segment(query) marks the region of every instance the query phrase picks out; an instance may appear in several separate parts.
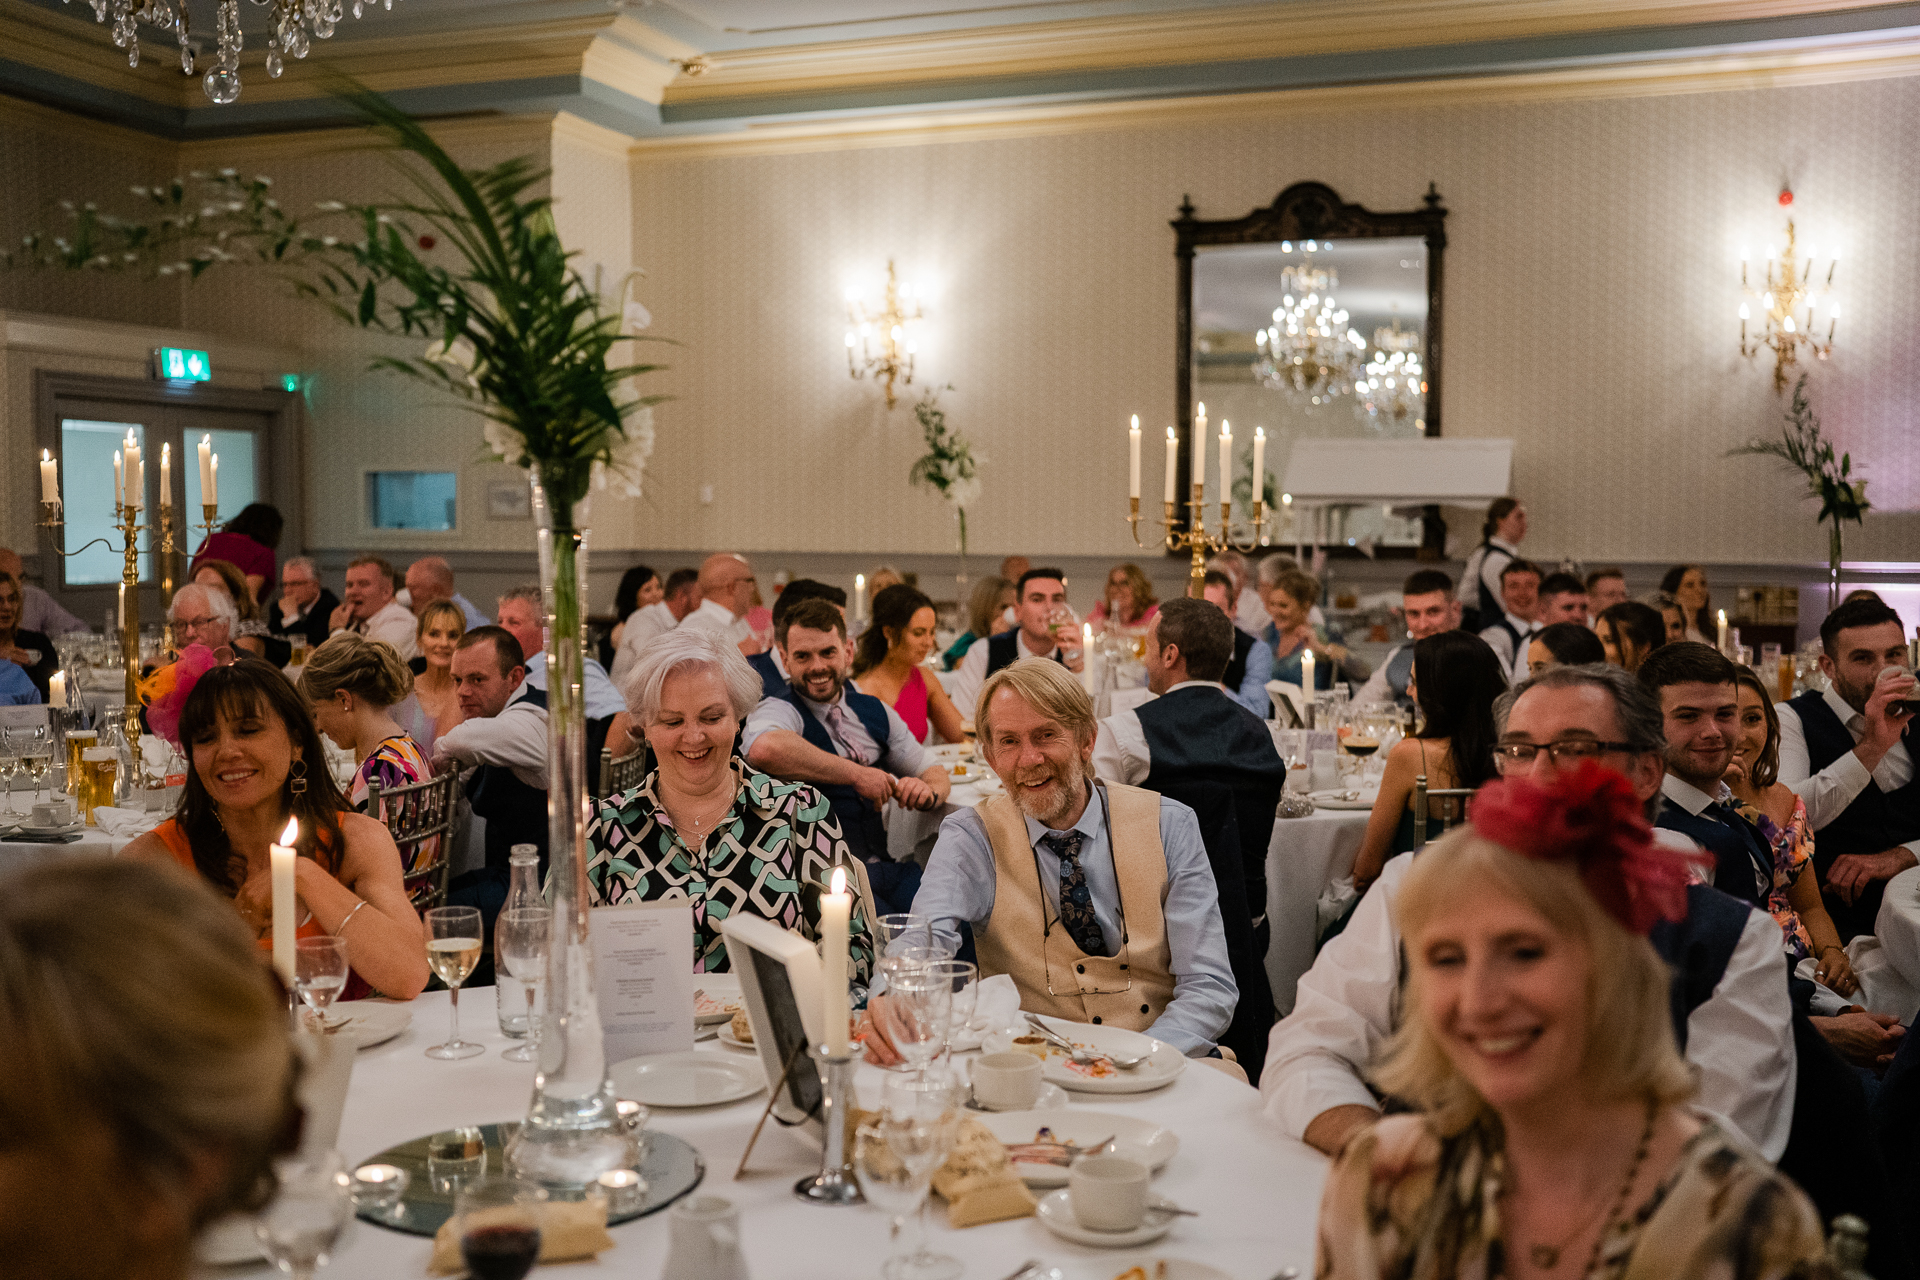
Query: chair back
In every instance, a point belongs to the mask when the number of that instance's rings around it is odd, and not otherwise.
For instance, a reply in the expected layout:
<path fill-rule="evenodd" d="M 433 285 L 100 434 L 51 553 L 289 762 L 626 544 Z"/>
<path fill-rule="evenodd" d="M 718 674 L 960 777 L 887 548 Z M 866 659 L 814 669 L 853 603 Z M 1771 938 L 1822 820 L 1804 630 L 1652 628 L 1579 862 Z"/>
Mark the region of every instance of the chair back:
<path fill-rule="evenodd" d="M 367 813 L 385 824 L 400 851 L 404 886 L 413 907 L 420 912 L 445 904 L 452 840 L 460 778 L 458 772 L 452 771 L 403 787 L 383 790 L 377 780 L 368 780 Z"/>
<path fill-rule="evenodd" d="M 1415 848 L 1421 847 L 1429 841 L 1430 811 L 1429 801 L 1431 797 L 1460 798 L 1462 802 L 1460 812 L 1464 814 L 1464 799 L 1474 794 L 1473 788 L 1429 789 L 1427 775 L 1421 774 L 1416 777 L 1413 797 L 1414 835 Z M 1447 829 L 1453 819 L 1439 815 L 1439 833 Z"/>
<path fill-rule="evenodd" d="M 630 754 L 616 758 L 609 749 L 603 748 L 600 755 L 599 786 L 595 799 L 604 799 L 639 785 L 650 770 L 650 754 L 648 746 L 644 743 Z"/>

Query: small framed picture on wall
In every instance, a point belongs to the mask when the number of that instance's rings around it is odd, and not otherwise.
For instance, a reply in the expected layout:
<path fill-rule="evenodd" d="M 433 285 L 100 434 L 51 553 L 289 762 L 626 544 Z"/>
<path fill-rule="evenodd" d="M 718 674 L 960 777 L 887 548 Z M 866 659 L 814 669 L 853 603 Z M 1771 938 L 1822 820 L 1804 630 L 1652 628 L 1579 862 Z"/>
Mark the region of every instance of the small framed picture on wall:
<path fill-rule="evenodd" d="M 531 493 L 526 481 L 494 481 L 488 483 L 486 490 L 486 510 L 489 521 L 531 520 Z"/>

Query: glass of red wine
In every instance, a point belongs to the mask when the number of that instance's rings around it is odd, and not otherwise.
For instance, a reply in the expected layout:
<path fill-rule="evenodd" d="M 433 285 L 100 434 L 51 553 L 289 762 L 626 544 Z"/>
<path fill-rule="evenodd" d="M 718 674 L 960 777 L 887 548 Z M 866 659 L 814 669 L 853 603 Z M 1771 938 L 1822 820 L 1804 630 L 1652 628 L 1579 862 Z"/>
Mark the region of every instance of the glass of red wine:
<path fill-rule="evenodd" d="M 531 1270 L 539 1256 L 541 1244 L 540 1215 L 546 1192 L 508 1176 L 489 1176 L 466 1183 L 458 1191 L 455 1202 L 455 1227 L 464 1263 L 474 1280 L 520 1280 Z"/>

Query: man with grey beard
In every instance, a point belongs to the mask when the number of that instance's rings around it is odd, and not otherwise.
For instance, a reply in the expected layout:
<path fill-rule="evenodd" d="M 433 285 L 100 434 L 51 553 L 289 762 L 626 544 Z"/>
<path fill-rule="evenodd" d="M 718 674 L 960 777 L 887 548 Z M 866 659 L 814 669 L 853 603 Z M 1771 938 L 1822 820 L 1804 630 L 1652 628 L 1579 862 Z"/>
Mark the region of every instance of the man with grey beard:
<path fill-rule="evenodd" d="M 912 908 L 932 921 L 936 948 L 956 949 L 963 921 L 971 927 L 982 978 L 1007 973 L 1015 980 L 1024 1010 L 1077 1022 L 1119 1026 L 1151 1034 L 1191 1056 L 1218 1056 L 1215 1047 L 1231 1020 L 1239 997 L 1227 956 L 1215 882 L 1194 813 L 1181 803 L 1130 786 L 1095 782 L 1090 766 L 1096 729 L 1091 700 L 1073 674 L 1049 658 L 1024 658 L 988 677 L 976 703 L 977 742 L 1008 792 L 946 819 Z M 871 1061 L 896 1063 L 885 995 L 869 1005 L 875 1030 L 866 1039 Z"/>

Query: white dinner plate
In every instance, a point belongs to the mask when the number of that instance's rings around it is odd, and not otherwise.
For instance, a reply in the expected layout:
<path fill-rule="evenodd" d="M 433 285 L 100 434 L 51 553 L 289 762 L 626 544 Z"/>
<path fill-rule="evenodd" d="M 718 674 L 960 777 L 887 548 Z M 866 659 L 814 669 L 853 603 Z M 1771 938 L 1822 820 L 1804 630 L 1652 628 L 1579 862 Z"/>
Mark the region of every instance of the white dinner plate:
<path fill-rule="evenodd" d="M 1018 1159 L 1016 1148 L 1050 1140 L 1040 1136 L 1042 1129 L 1050 1131 L 1053 1140 L 1083 1148 L 1110 1138 L 1114 1141 L 1113 1153 L 1145 1164 L 1155 1172 L 1162 1168 L 1178 1151 L 1179 1141 L 1173 1131 L 1143 1119 L 1103 1111 L 1051 1109 L 985 1113 L 978 1121 L 1009 1149 L 1015 1172 L 1031 1187 L 1053 1187 L 1066 1185 L 1069 1171 L 1064 1164 Z"/>
<path fill-rule="evenodd" d="M 1041 1111 L 1056 1111 L 1064 1109 L 1069 1105 L 1070 1099 L 1066 1091 L 1057 1085 L 1043 1082 L 1034 1102 L 1033 1109 Z M 968 1110 L 978 1113 L 993 1114 L 1012 1114 L 1012 1112 L 1001 1112 L 997 1109 L 979 1105 L 976 1099 L 970 1099 L 967 1105 Z"/>
<path fill-rule="evenodd" d="M 925 748 L 926 754 L 941 763 L 950 765 L 957 762 L 972 759 L 974 755 L 974 745 L 969 743 L 946 743 Z"/>
<path fill-rule="evenodd" d="M 1063 1051 L 1045 1043 L 1033 1047 L 1043 1052 L 1043 1077 L 1071 1091 L 1097 1093 L 1138 1093 L 1166 1087 L 1186 1068 L 1186 1057 L 1172 1046 L 1151 1037 L 1122 1028 L 1069 1022 L 1055 1018 L 1041 1019 L 1060 1036 L 1081 1048 L 1130 1056 L 1150 1052 L 1149 1060 L 1127 1072 L 1103 1063 L 1084 1068 L 1071 1062 Z M 988 1035 L 982 1047 L 987 1053 L 1013 1051 L 1013 1037 L 1001 1030 Z"/>
<path fill-rule="evenodd" d="M 334 1005 L 327 1010 L 326 1025 L 331 1033 L 344 1038 L 358 1049 L 365 1049 L 392 1039 L 410 1027 L 413 1015 L 411 1005 L 373 1000 L 358 1000 Z"/>
<path fill-rule="evenodd" d="M 701 1026 L 730 1021 L 735 1011 L 744 1007 L 740 978 L 735 973 L 700 973 L 693 977 L 695 1024 Z"/>
<path fill-rule="evenodd" d="M 1077 1260 L 1049 1268 L 1034 1280 L 1116 1280 L 1138 1266 L 1149 1280 L 1235 1280 L 1230 1274 L 1205 1264 L 1183 1259 L 1165 1258 L 1151 1253 L 1117 1258 Z"/>
<path fill-rule="evenodd" d="M 613 1064 L 609 1073 L 618 1096 L 654 1107 L 701 1107 L 737 1101 L 765 1090 L 765 1075 L 758 1063 L 729 1055 L 697 1052 L 682 1052 L 635 1057 Z"/>
<path fill-rule="evenodd" d="M 1146 1245 L 1166 1235 L 1176 1220 L 1176 1215 L 1156 1209 L 1157 1200 L 1150 1199 L 1142 1224 L 1131 1231 L 1098 1231 L 1081 1226 L 1073 1212 L 1069 1190 L 1063 1187 L 1046 1195 L 1039 1200 L 1036 1212 L 1042 1224 L 1057 1235 L 1072 1242 L 1093 1247 L 1124 1248 Z"/>

